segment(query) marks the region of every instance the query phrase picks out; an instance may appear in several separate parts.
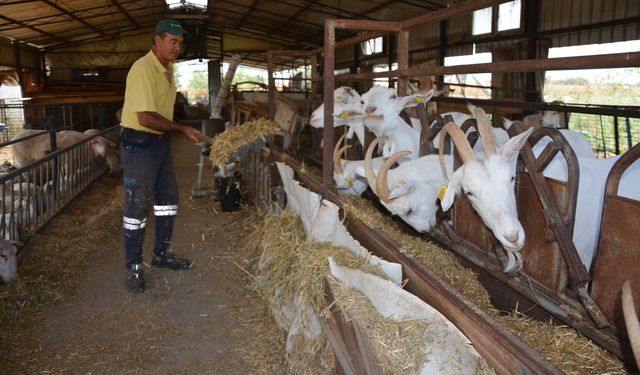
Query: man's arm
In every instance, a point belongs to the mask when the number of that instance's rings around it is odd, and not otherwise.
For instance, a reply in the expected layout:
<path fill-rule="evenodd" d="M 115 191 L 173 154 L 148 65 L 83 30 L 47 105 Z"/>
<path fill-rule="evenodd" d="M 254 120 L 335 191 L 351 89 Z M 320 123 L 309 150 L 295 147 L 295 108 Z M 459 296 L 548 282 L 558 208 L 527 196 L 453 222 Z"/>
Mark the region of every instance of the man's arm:
<path fill-rule="evenodd" d="M 155 112 L 137 112 L 138 122 L 142 125 L 150 129 L 162 132 L 173 131 L 180 131 L 185 137 L 194 142 L 198 142 L 201 140 L 196 136 L 201 132 L 196 129 L 188 126 L 178 124 L 167 119 L 161 115 Z"/>

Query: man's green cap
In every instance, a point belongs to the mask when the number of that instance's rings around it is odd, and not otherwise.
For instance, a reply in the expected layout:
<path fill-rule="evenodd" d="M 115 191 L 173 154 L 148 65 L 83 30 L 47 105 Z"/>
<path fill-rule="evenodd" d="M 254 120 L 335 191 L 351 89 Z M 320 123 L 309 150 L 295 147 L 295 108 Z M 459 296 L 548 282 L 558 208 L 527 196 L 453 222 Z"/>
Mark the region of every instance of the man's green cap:
<path fill-rule="evenodd" d="M 173 35 L 184 35 L 184 38 L 187 39 L 190 37 L 190 33 L 184 30 L 179 22 L 175 20 L 170 19 L 166 19 L 158 22 L 155 28 L 155 35 L 161 34 L 166 32 Z"/>

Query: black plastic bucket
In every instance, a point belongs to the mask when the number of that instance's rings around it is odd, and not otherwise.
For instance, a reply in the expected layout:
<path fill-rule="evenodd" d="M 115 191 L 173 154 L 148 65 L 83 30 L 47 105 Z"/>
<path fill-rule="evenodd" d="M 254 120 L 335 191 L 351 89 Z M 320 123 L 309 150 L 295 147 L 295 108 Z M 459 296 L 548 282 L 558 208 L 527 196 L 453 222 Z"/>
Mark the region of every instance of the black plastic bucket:
<path fill-rule="evenodd" d="M 201 125 L 203 134 L 209 137 L 213 137 L 225 131 L 225 121 L 222 119 L 203 119 Z"/>
<path fill-rule="evenodd" d="M 233 177 L 216 177 L 215 182 L 222 211 L 227 212 L 240 210 L 240 208 L 242 201 L 242 196 L 240 182 L 241 184 L 240 174 L 236 173 Z"/>

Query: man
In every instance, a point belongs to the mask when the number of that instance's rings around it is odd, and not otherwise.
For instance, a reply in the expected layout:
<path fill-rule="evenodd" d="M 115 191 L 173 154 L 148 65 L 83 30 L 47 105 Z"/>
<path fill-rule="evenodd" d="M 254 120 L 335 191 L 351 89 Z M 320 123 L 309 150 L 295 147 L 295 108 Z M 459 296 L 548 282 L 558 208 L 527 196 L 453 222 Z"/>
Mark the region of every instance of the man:
<path fill-rule="evenodd" d="M 176 91 L 173 76 L 172 64 L 178 57 L 183 47 L 184 37 L 189 35 L 181 26 L 179 22 L 172 20 L 162 20 L 156 25 L 153 45 L 151 51 L 136 61 L 132 66 L 127 77 L 124 103 L 121 122 L 122 130 L 122 141 L 121 145 L 124 175 L 125 209 L 123 224 L 125 255 L 126 266 L 128 271 L 127 288 L 130 292 L 137 293 L 143 292 L 145 288 L 142 266 L 142 251 L 147 212 L 147 205 L 152 193 L 154 198 L 155 232 L 152 266 L 170 268 L 174 270 L 185 270 L 190 268 L 191 262 L 186 259 L 176 257 L 170 247 L 174 218 L 177 212 L 178 198 L 178 189 L 171 158 L 169 133 L 177 131 L 193 142 L 198 142 L 199 131 L 191 127 L 180 125 L 172 121 Z"/>

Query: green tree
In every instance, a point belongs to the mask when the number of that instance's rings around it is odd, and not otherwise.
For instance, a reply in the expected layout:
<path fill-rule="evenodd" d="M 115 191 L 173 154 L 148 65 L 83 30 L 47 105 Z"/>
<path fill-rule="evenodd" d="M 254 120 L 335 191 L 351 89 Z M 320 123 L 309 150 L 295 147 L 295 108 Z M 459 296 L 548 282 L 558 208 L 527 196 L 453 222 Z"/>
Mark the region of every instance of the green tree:
<path fill-rule="evenodd" d="M 189 84 L 189 90 L 199 92 L 205 91 L 203 92 L 208 92 L 208 76 L 205 72 L 201 71 L 194 71 L 192 78 Z"/>
<path fill-rule="evenodd" d="M 232 84 L 237 84 L 235 83 L 249 81 L 266 83 L 262 77 L 263 76 L 257 75 L 259 74 L 253 75 L 251 75 L 244 71 L 240 69 L 238 69 L 235 73 L 233 78 L 232 80 Z"/>

